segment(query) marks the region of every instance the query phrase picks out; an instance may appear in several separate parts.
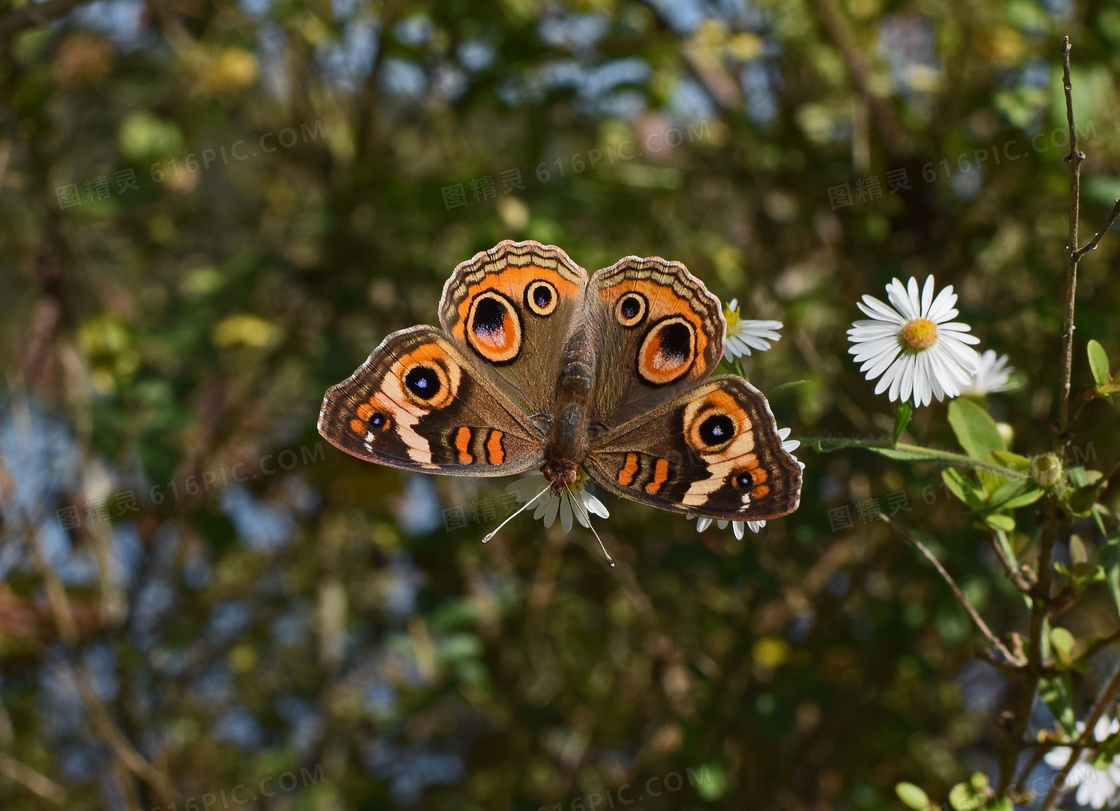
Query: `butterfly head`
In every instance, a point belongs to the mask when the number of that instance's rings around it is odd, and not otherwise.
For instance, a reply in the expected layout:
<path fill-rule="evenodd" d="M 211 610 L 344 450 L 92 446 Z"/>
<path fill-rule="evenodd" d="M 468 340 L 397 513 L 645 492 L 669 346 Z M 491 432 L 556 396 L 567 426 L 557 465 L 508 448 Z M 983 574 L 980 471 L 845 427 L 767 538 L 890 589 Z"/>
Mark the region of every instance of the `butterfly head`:
<path fill-rule="evenodd" d="M 577 482 L 587 477 L 574 459 L 560 457 L 553 457 L 546 460 L 540 471 L 549 483 L 549 489 L 552 495 L 559 496 L 567 489 L 582 489 L 582 487 L 576 488 Z"/>

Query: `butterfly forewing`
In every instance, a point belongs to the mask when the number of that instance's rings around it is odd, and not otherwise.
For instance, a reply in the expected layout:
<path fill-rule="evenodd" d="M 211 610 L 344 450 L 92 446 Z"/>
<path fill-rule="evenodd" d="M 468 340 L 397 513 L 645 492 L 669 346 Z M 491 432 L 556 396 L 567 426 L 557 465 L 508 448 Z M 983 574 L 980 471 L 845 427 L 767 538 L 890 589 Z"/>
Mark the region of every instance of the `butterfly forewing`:
<path fill-rule="evenodd" d="M 440 323 L 459 348 L 476 362 L 476 366 L 529 414 L 551 414 L 555 385 L 562 361 L 562 351 L 581 314 L 588 275 L 559 248 L 532 242 L 513 242 L 507 240 L 459 265 L 446 284 L 440 301 Z"/>
<path fill-rule="evenodd" d="M 591 420 L 610 427 L 657 406 L 706 378 L 717 365 L 723 353 L 725 322 L 718 300 L 681 264 L 656 257 L 642 258 L 630 256 L 594 274 L 588 286 L 588 320 L 597 339 L 596 386 L 591 399 Z"/>

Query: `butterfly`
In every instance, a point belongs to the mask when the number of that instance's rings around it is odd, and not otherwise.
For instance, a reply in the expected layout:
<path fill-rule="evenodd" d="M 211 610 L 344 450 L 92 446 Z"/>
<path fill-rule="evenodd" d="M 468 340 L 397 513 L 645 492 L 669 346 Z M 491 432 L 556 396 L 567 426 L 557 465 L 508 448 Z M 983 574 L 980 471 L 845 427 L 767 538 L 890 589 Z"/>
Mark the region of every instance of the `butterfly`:
<path fill-rule="evenodd" d="M 553 495 L 560 496 L 574 484 L 581 468 L 599 487 L 618 496 L 676 513 L 732 521 L 770 520 L 796 510 L 803 478 L 799 464 L 784 447 L 766 397 L 739 376 L 708 377 L 723 355 L 726 323 L 717 298 L 679 262 L 629 256 L 590 276 L 556 246 L 506 240 L 458 265 L 444 287 L 438 309 L 441 329 L 419 325 L 390 334 L 350 377 L 326 391 L 317 429 L 335 447 L 360 459 L 411 471 L 469 476 L 503 476 L 540 468 Z"/>

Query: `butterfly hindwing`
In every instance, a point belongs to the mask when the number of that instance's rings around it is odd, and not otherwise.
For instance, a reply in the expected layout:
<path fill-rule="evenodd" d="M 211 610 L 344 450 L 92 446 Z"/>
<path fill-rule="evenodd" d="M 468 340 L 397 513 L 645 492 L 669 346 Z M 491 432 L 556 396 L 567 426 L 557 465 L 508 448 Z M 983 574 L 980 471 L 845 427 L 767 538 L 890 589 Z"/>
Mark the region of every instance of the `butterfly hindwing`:
<path fill-rule="evenodd" d="M 352 376 L 327 390 L 318 421 L 319 432 L 339 449 L 364 460 L 414 471 L 472 476 L 496 476 L 522 472 L 540 464 L 542 456 L 541 436 L 502 392 L 489 385 L 448 338 L 432 327 L 418 326 L 390 334 Z"/>
<path fill-rule="evenodd" d="M 742 378 L 727 376 L 712 379 L 602 435 L 593 442 L 584 466 L 592 480 L 616 495 L 670 511 L 715 519 L 742 521 L 768 520 L 789 514 L 798 507 L 802 476 L 799 462 L 785 449 L 765 397 Z"/>

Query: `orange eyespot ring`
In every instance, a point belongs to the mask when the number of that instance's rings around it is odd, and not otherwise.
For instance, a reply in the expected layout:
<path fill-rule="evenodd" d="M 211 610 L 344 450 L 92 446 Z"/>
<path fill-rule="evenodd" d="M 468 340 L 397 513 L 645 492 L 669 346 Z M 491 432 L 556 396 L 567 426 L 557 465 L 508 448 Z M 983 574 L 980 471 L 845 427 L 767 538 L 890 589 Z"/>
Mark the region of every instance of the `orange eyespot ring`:
<path fill-rule="evenodd" d="M 759 464 L 758 460 L 751 454 L 746 465 L 734 468 L 728 476 L 728 482 L 737 490 L 753 493 L 768 479 L 768 471 Z"/>
<path fill-rule="evenodd" d="M 687 404 L 682 412 L 681 425 L 689 449 L 707 457 L 721 458 L 725 454 L 737 455 L 753 449 L 753 442 L 748 435 L 751 429 L 750 419 L 743 409 L 729 393 L 712 388 L 699 398 Z"/>
<path fill-rule="evenodd" d="M 393 369 L 401 390 L 411 405 L 426 411 L 444 408 L 454 400 L 458 383 L 458 375 L 452 373 L 450 359 L 437 344 L 420 347 L 401 357 Z"/>
<path fill-rule="evenodd" d="M 530 283 L 525 289 L 525 303 L 530 312 L 538 316 L 547 316 L 552 314 L 558 305 L 559 297 L 556 287 L 548 281 L 537 280 Z"/>
<path fill-rule="evenodd" d="M 484 359 L 496 364 L 510 362 L 518 356 L 522 343 L 522 333 L 520 319 L 512 303 L 505 296 L 493 291 L 485 291 L 471 301 L 466 324 L 466 333 L 469 346 Z"/>
<path fill-rule="evenodd" d="M 368 402 L 361 402 L 356 409 L 359 422 L 365 429 L 360 431 L 355 428 L 355 432 L 364 434 L 369 427 L 382 431 L 389 431 L 392 426 L 392 416 L 372 400 Z"/>
<path fill-rule="evenodd" d="M 720 453 L 728 447 L 738 433 L 738 426 L 736 420 L 724 410 L 717 407 L 710 407 L 702 410 L 695 415 L 688 428 L 688 439 L 690 446 L 702 453 Z"/>
<path fill-rule="evenodd" d="M 696 342 L 695 329 L 690 321 L 678 316 L 671 316 L 656 323 L 647 333 L 639 349 L 637 370 L 640 377 L 648 383 L 655 386 L 667 385 L 683 377 L 690 369 L 696 356 Z"/>
<path fill-rule="evenodd" d="M 429 410 L 444 407 L 454 397 L 446 369 L 437 362 L 428 361 L 415 363 L 402 369 L 399 377 L 405 394 L 413 404 Z"/>
<path fill-rule="evenodd" d="M 630 291 L 626 293 L 617 300 L 615 307 L 615 313 L 618 323 L 627 328 L 636 326 L 643 321 L 648 311 L 648 303 L 645 297 L 639 293 Z"/>

